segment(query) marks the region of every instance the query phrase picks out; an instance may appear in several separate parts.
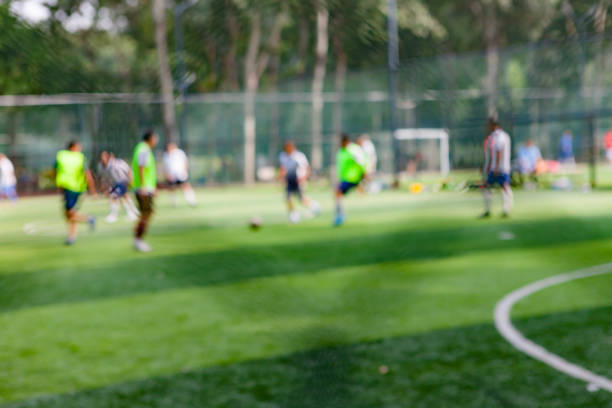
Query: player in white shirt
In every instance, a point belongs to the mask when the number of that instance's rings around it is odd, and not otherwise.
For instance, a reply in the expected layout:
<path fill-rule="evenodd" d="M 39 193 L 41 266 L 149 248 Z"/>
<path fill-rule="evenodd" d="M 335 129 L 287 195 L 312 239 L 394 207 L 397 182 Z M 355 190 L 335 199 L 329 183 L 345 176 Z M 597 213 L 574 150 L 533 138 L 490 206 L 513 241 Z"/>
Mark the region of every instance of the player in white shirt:
<path fill-rule="evenodd" d="M 305 195 L 303 191 L 304 185 L 310 174 L 310 168 L 309 163 L 305 155 L 301 152 L 297 150 L 295 144 L 291 141 L 287 141 L 284 146 L 284 150 L 279 154 L 279 177 L 284 179 L 286 184 L 286 200 L 289 213 L 289 222 L 294 223 L 299 222 L 300 216 L 296 210 L 291 196 L 296 195 L 303 205 L 309 209 L 313 215 L 317 216 L 320 212 L 320 207 L 318 203 Z"/>
<path fill-rule="evenodd" d="M 503 217 L 509 216 L 513 205 L 513 194 L 510 183 L 511 161 L 511 143 L 510 136 L 504 131 L 500 127 L 496 120 L 490 118 L 487 125 L 490 133 L 485 142 L 484 148 L 485 154 L 485 159 L 484 174 L 487 180 L 483 189 L 485 205 L 485 211 L 481 218 L 486 218 L 490 216 L 492 197 L 492 188 L 497 185 L 501 188 L 503 204 Z"/>
<path fill-rule="evenodd" d="M 17 198 L 16 186 L 17 182 L 15 175 L 15 172 L 13 164 L 7 156 L 1 153 L 0 154 L 0 198 L 4 197 L 6 199 L 10 202 L 16 200 Z"/>
<path fill-rule="evenodd" d="M 367 134 L 363 134 L 358 138 L 357 143 L 362 149 L 366 156 L 367 161 L 366 168 L 368 176 L 371 176 L 375 174 L 377 170 L 377 154 L 375 146 Z"/>
<path fill-rule="evenodd" d="M 163 156 L 163 163 L 167 182 L 168 182 L 172 199 L 173 205 L 177 206 L 176 189 L 180 187 L 183 191 L 186 202 L 192 207 L 196 205 L 196 198 L 193 189 L 188 181 L 189 174 L 188 169 L 188 160 L 187 156 L 183 150 L 179 149 L 175 143 L 168 143 L 166 150 Z"/>
<path fill-rule="evenodd" d="M 139 213 L 134 203 L 128 194 L 128 190 L 132 180 L 132 172 L 130 167 L 124 160 L 116 158 L 113 154 L 103 150 L 100 156 L 100 162 L 98 166 L 98 172 L 104 188 L 108 190 L 110 197 L 110 212 L 105 219 L 107 223 L 115 223 L 118 219 L 120 205 L 123 205 L 129 220 L 134 221 L 138 219 Z"/>

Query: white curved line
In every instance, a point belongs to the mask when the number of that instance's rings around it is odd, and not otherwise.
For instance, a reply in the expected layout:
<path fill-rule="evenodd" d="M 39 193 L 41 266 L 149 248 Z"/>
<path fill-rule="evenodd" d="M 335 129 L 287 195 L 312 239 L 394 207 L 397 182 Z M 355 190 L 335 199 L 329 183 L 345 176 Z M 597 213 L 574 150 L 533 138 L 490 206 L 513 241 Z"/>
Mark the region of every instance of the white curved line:
<path fill-rule="evenodd" d="M 601 376 L 581 367 L 571 363 L 524 337 L 511 323 L 510 314 L 512 307 L 520 300 L 534 293 L 546 288 L 574 280 L 612 273 L 612 263 L 608 263 L 573 272 L 555 276 L 538 281 L 511 292 L 497 303 L 494 315 L 496 327 L 500 334 L 517 349 L 567 375 L 594 385 L 601 389 L 612 392 L 612 381 L 605 377 Z"/>
<path fill-rule="evenodd" d="M 23 226 L 22 231 L 27 235 L 32 236 L 36 236 L 53 237 L 59 235 L 53 232 L 61 228 L 60 227 L 56 228 L 50 225 L 47 221 L 37 220 L 39 221 L 34 221 L 27 223 Z"/>

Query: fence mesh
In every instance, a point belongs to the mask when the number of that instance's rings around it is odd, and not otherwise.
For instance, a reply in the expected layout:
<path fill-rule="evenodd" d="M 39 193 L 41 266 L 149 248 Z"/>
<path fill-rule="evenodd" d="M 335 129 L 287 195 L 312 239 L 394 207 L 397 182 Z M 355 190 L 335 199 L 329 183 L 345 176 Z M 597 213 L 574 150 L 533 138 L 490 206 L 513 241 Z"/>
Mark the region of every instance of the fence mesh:
<path fill-rule="evenodd" d="M 502 124 L 512 136 L 515 148 L 528 139 L 535 140 L 546 158 L 557 158 L 560 135 L 567 129 L 573 132 L 576 161 L 586 162 L 603 156 L 602 141 L 604 133 L 612 127 L 612 39 L 607 37 L 573 40 L 559 44 L 535 44 L 498 50 L 495 56 L 498 67 L 493 85 L 486 85 L 489 72 L 487 53 L 451 55 L 405 61 L 399 70 L 396 108 L 397 126 L 401 128 L 446 128 L 450 135 L 450 156 L 452 168 L 475 168 L 481 165 L 485 121 L 491 103 L 496 107 Z M 0 151 L 6 151 L 15 163 L 22 191 L 36 191 L 52 187 L 47 176 L 53 165 L 55 154 L 68 140 L 78 139 L 83 142 L 86 154 L 92 161 L 102 149 L 114 151 L 117 156 L 128 157 L 140 134 L 145 128 L 154 128 L 163 135 L 161 106 L 155 95 L 62 95 L 58 96 L 23 98 L 0 97 Z M 240 93 L 222 94 L 188 95 L 184 103 L 176 103 L 177 116 L 183 120 L 184 133 L 181 143 L 190 156 L 192 177 L 197 184 L 241 182 L 243 175 L 243 121 L 244 95 Z M 325 171 L 333 164 L 334 136 L 340 129 L 351 134 L 369 133 L 380 151 L 380 171 L 392 173 L 394 156 L 390 133 L 387 71 L 383 69 L 364 72 L 348 72 L 344 94 L 335 93 L 332 74 L 325 85 L 323 120 L 323 146 Z M 273 165 L 284 140 L 292 138 L 307 155 L 311 150 L 311 99 L 308 79 L 285 82 L 277 93 L 269 93 L 264 89 L 258 94 L 256 109 L 257 126 L 256 165 L 260 167 Z M 407 146 L 397 159 L 401 161 L 421 147 Z"/>

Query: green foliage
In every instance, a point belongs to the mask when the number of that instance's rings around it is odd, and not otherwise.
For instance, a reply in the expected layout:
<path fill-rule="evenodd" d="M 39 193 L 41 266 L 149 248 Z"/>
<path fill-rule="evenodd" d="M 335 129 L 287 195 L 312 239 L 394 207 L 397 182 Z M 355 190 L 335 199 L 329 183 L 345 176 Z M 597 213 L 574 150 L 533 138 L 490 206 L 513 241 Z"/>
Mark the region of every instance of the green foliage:
<path fill-rule="evenodd" d="M 154 92 L 158 87 L 152 18 L 148 0 L 117 1 L 109 0 L 96 2 L 93 26 L 69 33 L 64 24 L 84 7 L 84 0 L 63 0 L 47 5 L 51 14 L 51 19 L 36 25 L 27 25 L 10 14 L 8 4 L 1 6 L 0 23 L 4 35 L 0 42 L 0 52 L 3 57 L 0 66 L 0 90 L 5 93 L 120 92 Z M 568 17 L 563 13 L 560 0 L 497 0 L 493 1 L 455 0 L 399 0 L 398 17 L 400 28 L 400 54 L 403 59 L 453 52 L 461 52 L 482 49 L 484 28 L 489 24 L 498 24 L 500 46 L 544 39 L 561 39 L 570 36 Z M 195 81 L 189 88 L 193 92 L 236 90 L 239 84 L 249 31 L 249 16 L 254 7 L 263 12 L 264 17 L 271 17 L 282 3 L 270 0 L 211 0 L 197 2 L 185 10 L 183 21 L 185 34 L 184 60 Z M 335 64 L 340 50 L 346 54 L 348 67 L 352 69 L 383 68 L 386 63 L 386 0 L 326 0 L 330 13 L 330 39 L 337 45 L 331 48 L 330 64 Z M 283 30 L 281 46 L 273 53 L 278 54 L 280 63 L 279 80 L 308 75 L 313 64 L 314 10 L 312 2 L 292 0 L 287 3 L 289 22 Z M 587 16 L 594 0 L 577 0 L 571 2 L 577 16 L 585 16 L 584 31 L 593 32 L 593 18 Z M 174 49 L 173 8 L 169 6 L 168 15 L 169 28 L 168 39 L 172 54 L 172 65 L 175 72 L 179 57 Z M 485 18 L 487 8 L 495 9 L 496 22 L 490 22 Z M 271 80 L 266 73 L 262 79 L 264 86 Z"/>

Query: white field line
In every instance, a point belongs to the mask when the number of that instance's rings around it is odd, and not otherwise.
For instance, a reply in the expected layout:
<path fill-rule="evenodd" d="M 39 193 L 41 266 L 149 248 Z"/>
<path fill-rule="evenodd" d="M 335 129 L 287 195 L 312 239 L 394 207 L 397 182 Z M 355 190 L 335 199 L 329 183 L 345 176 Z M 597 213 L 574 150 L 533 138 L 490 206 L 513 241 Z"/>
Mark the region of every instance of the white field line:
<path fill-rule="evenodd" d="M 612 273 L 612 263 L 608 263 L 540 280 L 511 292 L 497 303 L 494 315 L 496 328 L 504 338 L 519 350 L 565 374 L 588 383 L 591 388 L 596 387 L 612 393 L 612 380 L 596 374 L 588 370 L 567 361 L 559 356 L 548 351 L 539 345 L 526 338 L 512 325 L 510 315 L 512 307 L 520 300 L 538 291 L 570 281 Z"/>
<path fill-rule="evenodd" d="M 27 223 L 23 226 L 22 230 L 25 234 L 29 236 L 33 236 L 54 237 L 60 234 L 60 231 L 64 231 L 61 226 L 56 227 L 51 225 L 47 222 L 43 221 L 34 221 Z"/>

